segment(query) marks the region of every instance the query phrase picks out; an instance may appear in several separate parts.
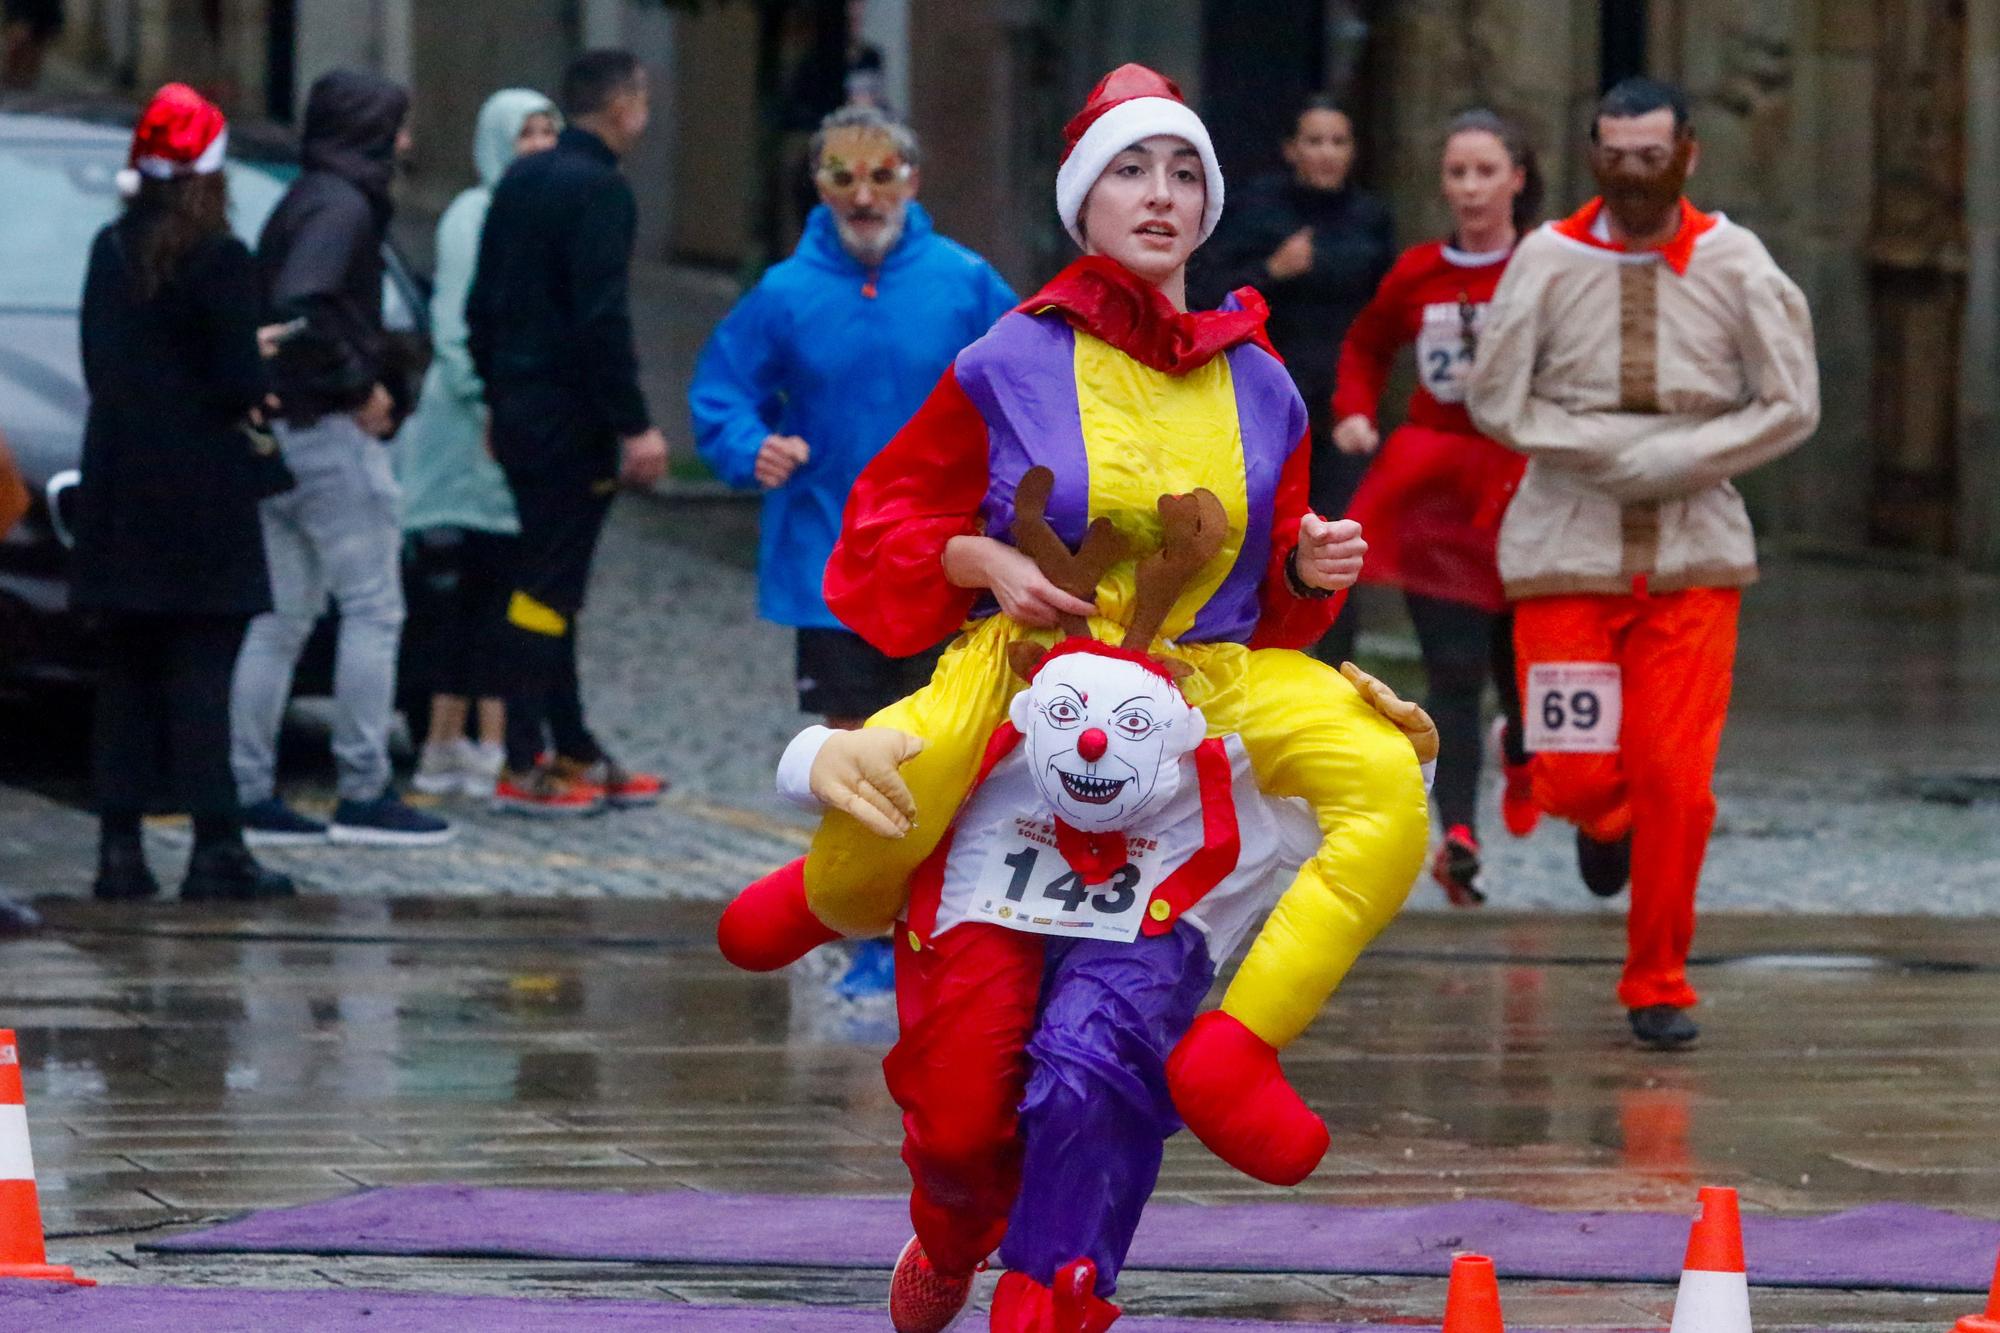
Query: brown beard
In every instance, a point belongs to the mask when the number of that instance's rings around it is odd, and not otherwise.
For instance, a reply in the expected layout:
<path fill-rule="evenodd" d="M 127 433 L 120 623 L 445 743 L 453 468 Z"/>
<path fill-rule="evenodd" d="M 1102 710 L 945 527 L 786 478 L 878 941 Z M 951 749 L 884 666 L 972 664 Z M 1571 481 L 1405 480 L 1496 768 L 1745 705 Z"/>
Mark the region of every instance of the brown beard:
<path fill-rule="evenodd" d="M 1656 172 L 1639 169 L 1604 170 L 1593 157 L 1593 170 L 1607 209 L 1622 231 L 1630 236 L 1641 237 L 1653 236 L 1667 229 L 1681 198 L 1688 176 L 1693 147 L 1692 140 L 1684 138 L 1677 142 L 1670 161 Z"/>

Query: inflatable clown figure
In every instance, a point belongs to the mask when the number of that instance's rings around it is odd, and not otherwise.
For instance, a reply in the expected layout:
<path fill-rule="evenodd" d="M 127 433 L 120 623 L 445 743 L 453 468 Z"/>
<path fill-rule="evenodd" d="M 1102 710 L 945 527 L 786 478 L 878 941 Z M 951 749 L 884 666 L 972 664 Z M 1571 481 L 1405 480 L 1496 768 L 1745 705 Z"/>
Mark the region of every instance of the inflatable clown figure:
<path fill-rule="evenodd" d="M 1056 182 L 1059 213 L 1086 254 L 959 356 L 923 406 L 856 482 L 824 586 L 835 614 L 885 652 L 909 654 L 961 629 L 926 687 L 820 748 L 811 766 L 854 801 L 832 801 L 807 857 L 752 885 L 723 916 L 722 950 L 742 966 L 776 968 L 832 937 L 888 932 L 912 913 L 913 872 L 930 860 L 980 774 L 986 747 L 1022 684 L 1010 655 L 1052 645 L 1062 616 L 1104 642 L 1126 642 L 1137 599 L 1135 559 L 1162 546 L 1158 496 L 1207 490 L 1220 505 L 1221 541 L 1186 581 L 1142 650 L 1179 664 L 1181 691 L 1213 737 L 1235 736 L 1264 797 L 1305 803 L 1319 842 L 1256 933 L 1221 1006 L 1183 1037 L 1168 1070 L 1173 1102 L 1190 1129 L 1221 1157 L 1265 1181 L 1302 1179 L 1325 1151 L 1326 1129 L 1283 1080 L 1278 1052 L 1301 1033 L 1408 892 L 1424 857 L 1428 819 L 1423 783 L 1408 740 L 1350 681 L 1300 652 L 1328 628 L 1360 564 L 1357 529 L 1309 513 L 1306 410 L 1263 334 L 1264 302 L 1247 288 L 1216 312 L 1185 310 L 1186 259 L 1220 219 L 1224 185 L 1207 132 L 1168 79 L 1136 65 L 1109 74 L 1065 131 L 1070 145 Z M 1086 534 L 1100 523 L 1126 548 L 1094 574 L 1045 575 L 1013 537 L 1018 494 L 1032 468 L 1050 470 L 1046 525 L 1082 566 L 1094 563 Z M 887 766 L 909 792 L 903 801 L 862 778 Z M 921 958 L 902 927 L 898 967 Z"/>
<path fill-rule="evenodd" d="M 1179 1128 L 1167 1066 L 1221 964 L 1273 903 L 1276 885 L 1314 853 L 1320 833 L 1304 802 L 1265 796 L 1240 736 L 1213 734 L 1179 687 L 1186 668 L 1132 646 L 1149 641 L 1182 584 L 1206 563 L 1225 528 L 1219 500 L 1201 493 L 1161 500 L 1164 548 L 1137 565 L 1135 619 L 1122 647 L 1076 633 L 1047 650 L 1023 641 L 1008 656 L 1027 683 L 987 742 L 973 791 L 914 878 L 897 978 L 901 1036 L 885 1063 L 890 1090 L 903 1111 L 917 1235 L 899 1259 L 891 1290 L 891 1316 L 898 1330 L 941 1328 L 964 1304 L 975 1268 L 997 1246 L 1006 1271 L 997 1290 L 991 1327 L 1010 1333 L 1106 1327 L 1119 1309 L 1108 1300 L 1158 1174 L 1164 1141 Z M 781 769 L 781 788 L 797 800 L 853 801 L 855 778 L 838 764 L 813 772 L 836 734 L 817 727 L 794 742 Z M 1374 702 L 1409 732 L 1420 758 L 1435 756 L 1435 733 L 1421 711 L 1354 671 Z M 856 805 L 869 825 L 893 834 L 903 794 L 892 764 L 860 777 L 883 802 Z M 1029 474 L 1018 533 L 1038 525 L 1048 474 Z"/>

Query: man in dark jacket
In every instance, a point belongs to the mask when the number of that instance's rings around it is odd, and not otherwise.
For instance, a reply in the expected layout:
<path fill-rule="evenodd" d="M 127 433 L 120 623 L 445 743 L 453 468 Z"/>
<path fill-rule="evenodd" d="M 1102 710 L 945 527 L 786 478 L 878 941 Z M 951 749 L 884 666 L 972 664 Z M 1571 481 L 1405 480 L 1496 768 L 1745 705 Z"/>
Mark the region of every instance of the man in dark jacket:
<path fill-rule="evenodd" d="M 642 134 L 649 114 L 645 71 L 628 51 L 594 51 L 577 58 L 565 76 L 562 100 L 569 123 L 553 150 L 519 158 L 494 190 L 466 312 L 470 353 L 487 391 L 493 452 L 507 476 L 520 516 L 517 574 L 506 617 L 511 659 L 519 674 L 508 701 L 507 762 L 495 795 L 501 808 L 541 814 L 582 814 L 612 804 L 642 804 L 657 800 L 664 786 L 656 776 L 628 771 L 610 760 L 585 726 L 576 686 L 575 629 L 596 545 L 617 484 L 651 485 L 666 471 L 667 443 L 651 422 L 638 381 L 627 289 L 637 205 L 617 162 Z"/>
<path fill-rule="evenodd" d="M 8 449 L 4 435 L 0 435 L 0 539 L 4 539 L 13 526 L 25 513 L 29 505 L 29 496 Z M 42 924 L 39 914 L 24 904 L 0 894 L 0 938 L 16 934 L 26 934 L 39 929 Z"/>
<path fill-rule="evenodd" d="M 448 823 L 404 805 L 393 790 L 387 749 L 402 621 L 398 496 L 385 441 L 412 404 L 408 371 L 397 366 L 382 324 L 383 246 L 392 210 L 390 187 L 398 151 L 407 151 L 407 91 L 373 74 L 338 70 L 317 80 L 308 95 L 302 138 L 303 171 L 263 227 L 257 258 L 269 319 L 298 325 L 273 365 L 271 380 L 282 405 L 275 429 L 297 486 L 261 506 L 274 609 L 252 621 L 239 657 L 232 691 L 232 760 L 249 840 L 264 843 L 335 841 L 396 845 L 434 844 L 451 836 Z M 275 793 L 276 741 L 299 655 L 332 594 L 340 613 L 335 682 L 334 750 L 340 799 L 330 828 L 291 809 Z"/>

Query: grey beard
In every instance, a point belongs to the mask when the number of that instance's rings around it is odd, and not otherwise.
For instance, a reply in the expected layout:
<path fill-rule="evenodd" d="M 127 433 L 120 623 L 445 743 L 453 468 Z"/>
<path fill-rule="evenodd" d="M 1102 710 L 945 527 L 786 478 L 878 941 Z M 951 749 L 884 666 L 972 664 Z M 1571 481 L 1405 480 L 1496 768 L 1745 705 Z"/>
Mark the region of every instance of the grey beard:
<path fill-rule="evenodd" d="M 905 229 L 905 222 L 902 216 L 889 220 L 878 239 L 865 240 L 855 233 L 844 220 L 836 218 L 836 230 L 843 247 L 856 262 L 867 268 L 878 267 L 898 244 Z"/>

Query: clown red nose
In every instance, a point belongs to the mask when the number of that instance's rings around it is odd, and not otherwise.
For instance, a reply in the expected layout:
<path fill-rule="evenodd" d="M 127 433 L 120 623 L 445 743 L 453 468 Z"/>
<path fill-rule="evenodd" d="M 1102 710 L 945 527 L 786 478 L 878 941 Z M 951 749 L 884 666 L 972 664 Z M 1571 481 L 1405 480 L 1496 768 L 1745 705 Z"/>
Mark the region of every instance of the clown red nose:
<path fill-rule="evenodd" d="M 1094 763 L 1101 759 L 1108 749 L 1108 735 L 1101 729 L 1092 727 L 1082 732 L 1078 739 L 1076 748 L 1079 756 L 1087 762 Z"/>

